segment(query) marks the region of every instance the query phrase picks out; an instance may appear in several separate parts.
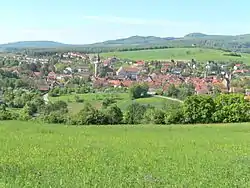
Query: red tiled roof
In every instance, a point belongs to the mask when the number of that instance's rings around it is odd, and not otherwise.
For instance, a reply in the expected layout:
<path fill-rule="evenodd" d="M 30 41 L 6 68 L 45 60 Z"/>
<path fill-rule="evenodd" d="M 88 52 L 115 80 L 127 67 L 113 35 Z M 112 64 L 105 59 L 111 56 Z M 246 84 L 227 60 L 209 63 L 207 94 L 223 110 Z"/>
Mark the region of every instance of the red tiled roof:
<path fill-rule="evenodd" d="M 139 60 L 141 61 L 137 61 L 136 64 L 139 65 L 144 65 L 145 63 L 146 62 Z"/>
<path fill-rule="evenodd" d="M 34 75 L 39 77 L 40 75 L 41 77 L 41 72 L 34 72 Z"/>
<path fill-rule="evenodd" d="M 138 68 L 134 67 L 124 67 L 124 69 L 123 67 L 124 71 L 129 72 L 138 72 L 140 70 Z"/>

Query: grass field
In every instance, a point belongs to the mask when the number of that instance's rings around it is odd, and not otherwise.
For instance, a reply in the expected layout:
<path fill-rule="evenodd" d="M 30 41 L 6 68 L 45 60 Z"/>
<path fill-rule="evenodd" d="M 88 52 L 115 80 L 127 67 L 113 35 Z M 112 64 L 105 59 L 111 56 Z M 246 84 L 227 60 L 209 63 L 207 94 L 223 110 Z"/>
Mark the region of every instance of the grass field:
<path fill-rule="evenodd" d="M 91 126 L 81 127 L 57 125 L 41 125 L 33 123 L 12 121 L 8 122 L 0 122 L 0 187 L 8 188 L 17 187 L 61 187 L 117 187 L 201 187 L 250 187 L 250 151 L 249 147 L 250 141 L 250 124 L 246 124 L 202 126 L 102 126 Z"/>
<path fill-rule="evenodd" d="M 130 98 L 128 93 L 107 94 L 100 93 L 98 93 L 92 94 L 94 93 L 90 94 L 78 94 L 76 95 L 80 97 L 79 98 L 84 100 L 84 102 L 88 102 L 97 108 L 101 108 L 103 99 L 109 97 L 113 96 L 117 105 L 121 110 L 125 110 L 131 103 L 132 105 L 132 101 Z M 72 113 L 76 113 L 80 111 L 84 106 L 84 103 L 76 103 L 75 100 L 75 95 L 64 95 L 66 96 L 55 97 L 51 97 L 49 98 L 52 102 L 60 100 L 64 101 L 68 103 L 69 109 Z M 137 99 L 134 101 L 140 104 L 149 105 L 151 105 L 160 108 L 169 103 L 176 103 L 175 101 L 171 101 L 167 99 L 161 98 L 150 97 L 146 98 Z"/>
<path fill-rule="evenodd" d="M 126 58 L 134 60 L 172 60 L 170 59 L 179 60 L 188 60 L 195 59 L 198 61 L 203 61 L 214 60 L 221 61 L 238 60 L 242 61 L 246 63 L 250 64 L 250 54 L 240 54 L 243 56 L 241 57 L 225 56 L 226 52 L 225 52 L 218 50 L 209 49 L 193 48 L 171 48 L 169 49 L 163 49 L 149 50 L 137 51 L 117 52 L 103 53 L 102 56 L 107 57 L 111 57 L 115 55 L 116 56 L 120 58 Z"/>

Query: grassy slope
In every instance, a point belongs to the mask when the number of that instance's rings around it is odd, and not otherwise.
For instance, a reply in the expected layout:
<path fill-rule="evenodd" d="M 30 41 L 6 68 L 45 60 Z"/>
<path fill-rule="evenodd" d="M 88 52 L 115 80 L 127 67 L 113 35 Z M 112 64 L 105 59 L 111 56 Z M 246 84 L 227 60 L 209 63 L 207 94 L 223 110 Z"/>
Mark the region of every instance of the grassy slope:
<path fill-rule="evenodd" d="M 250 187 L 249 173 L 250 161 L 249 155 L 250 131 L 250 124 L 210 126 L 115 126 L 99 127 L 95 126 L 81 127 L 54 125 L 40 125 L 32 123 L 12 121 L 8 122 L 0 122 L 0 187 L 118 187 L 231 187 Z"/>
<path fill-rule="evenodd" d="M 234 60 L 240 60 L 245 62 L 250 63 L 250 54 L 242 54 L 242 57 L 234 57 L 222 55 L 226 53 L 226 52 L 211 49 L 191 48 L 173 48 L 169 49 L 165 49 L 149 50 L 137 51 L 117 52 L 103 53 L 102 56 L 106 57 L 110 57 L 114 55 L 121 58 L 128 58 L 134 60 L 169 60 L 173 59 L 178 60 L 190 60 L 193 58 L 199 61 L 217 60 L 220 61 L 225 60 L 223 61 Z"/>
<path fill-rule="evenodd" d="M 52 101 L 62 100 L 63 101 L 68 102 L 69 108 L 71 112 L 76 113 L 80 111 L 83 108 L 84 104 L 85 103 L 78 103 L 74 102 L 75 100 L 75 95 L 65 95 L 67 96 L 53 97 L 48 98 Z M 102 103 L 102 100 L 107 97 L 112 95 L 110 94 L 81 94 L 83 95 L 78 95 L 82 100 L 83 98 L 85 102 L 88 102 L 94 106 L 98 108 L 100 108 Z M 165 104 L 172 102 L 171 100 L 160 98 L 151 97 L 149 98 L 143 98 L 135 100 L 137 102 L 141 104 L 147 104 L 155 106 L 160 108 L 164 107 Z M 122 93 L 118 94 L 115 94 L 113 95 L 115 98 L 117 106 L 121 108 L 123 110 L 125 110 L 128 105 L 132 103 L 132 102 L 127 93 Z"/>

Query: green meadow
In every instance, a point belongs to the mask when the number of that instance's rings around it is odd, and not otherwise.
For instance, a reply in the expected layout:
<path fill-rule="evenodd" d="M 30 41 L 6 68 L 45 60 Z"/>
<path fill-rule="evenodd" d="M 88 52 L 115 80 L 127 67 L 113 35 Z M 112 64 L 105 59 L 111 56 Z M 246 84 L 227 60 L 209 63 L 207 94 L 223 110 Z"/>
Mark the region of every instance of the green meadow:
<path fill-rule="evenodd" d="M 0 124 L 0 187 L 6 188 L 21 187 L 42 187 L 46 188 L 53 187 L 67 188 L 72 187 L 114 187 L 118 188 L 139 187 L 250 187 L 250 151 L 249 147 L 250 141 L 250 124 L 214 125 L 163 126 L 149 125 L 125 126 L 79 126 L 49 125 L 30 122 L 11 121 L 7 122 L 3 121 Z"/>
<path fill-rule="evenodd" d="M 78 103 L 74 100 L 76 95 L 72 94 L 73 95 L 68 95 L 57 97 L 50 97 L 49 100 L 53 102 L 61 100 L 62 101 L 64 101 L 68 103 L 68 107 L 70 112 L 75 113 L 79 112 L 84 107 L 84 103 L 89 103 L 98 109 L 102 107 L 102 101 L 106 98 L 113 98 L 114 100 L 114 104 L 115 104 L 122 110 L 126 110 L 127 107 L 131 104 L 132 104 L 132 100 L 130 98 L 128 93 L 116 93 L 112 94 L 106 93 L 91 93 L 87 94 L 77 94 L 78 97 L 83 100 L 83 103 Z M 159 108 L 163 108 L 164 107 L 170 103 L 176 103 L 176 101 L 173 101 L 168 99 L 153 97 L 149 97 L 147 98 L 142 98 L 134 100 L 134 102 L 141 104 L 154 106 Z"/>
<path fill-rule="evenodd" d="M 211 49 L 195 48 L 171 48 L 167 49 L 163 49 L 147 50 L 136 51 L 116 52 L 112 52 L 100 54 L 104 57 L 110 57 L 115 56 L 121 58 L 127 58 L 133 60 L 172 60 L 170 59 L 179 60 L 189 60 L 194 59 L 198 61 L 202 61 L 203 62 L 211 60 L 218 61 L 242 61 L 248 64 L 250 64 L 250 54 L 242 53 L 240 57 L 231 56 L 227 56 L 228 52 L 223 52 L 225 51 Z"/>

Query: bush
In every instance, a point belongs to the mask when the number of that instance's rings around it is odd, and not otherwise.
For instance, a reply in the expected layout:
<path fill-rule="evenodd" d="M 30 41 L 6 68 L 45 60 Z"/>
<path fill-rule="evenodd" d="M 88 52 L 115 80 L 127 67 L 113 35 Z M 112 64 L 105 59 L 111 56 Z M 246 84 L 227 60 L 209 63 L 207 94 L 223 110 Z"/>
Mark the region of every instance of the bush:
<path fill-rule="evenodd" d="M 103 103 L 102 101 L 102 106 L 103 108 L 107 108 L 107 107 L 115 102 L 113 98 L 104 98 Z"/>
<path fill-rule="evenodd" d="M 244 95 L 238 94 L 229 94 L 231 95 L 224 94 L 220 94 L 222 95 L 218 95 L 215 99 L 215 103 L 216 107 L 215 108 L 216 110 L 212 117 L 214 122 L 219 123 L 223 122 L 224 123 L 246 122 L 250 121 L 250 104 L 246 101 L 244 99 Z"/>
<path fill-rule="evenodd" d="M 138 103 L 134 103 L 130 105 L 129 105 L 124 115 L 124 119 L 125 123 L 130 124 L 140 124 L 142 122 L 144 114 L 145 114 L 147 108 L 143 105 L 137 104 Z"/>
<path fill-rule="evenodd" d="M 180 124 L 184 123 L 183 118 L 184 120 L 183 113 L 182 109 L 174 109 L 176 110 L 168 111 L 165 115 L 165 123 L 168 124 Z"/>
<path fill-rule="evenodd" d="M 84 101 L 84 100 L 80 98 L 80 97 L 76 95 L 75 98 L 75 102 L 79 103 L 83 103 Z"/>
<path fill-rule="evenodd" d="M 0 112 L 0 120 L 12 120 L 13 117 L 12 116 L 11 112 L 7 110 L 3 111 L 2 109 Z"/>
<path fill-rule="evenodd" d="M 165 115 L 163 110 L 158 109 L 154 108 L 148 108 L 144 115 L 144 118 L 143 118 L 145 122 L 145 123 L 160 124 L 165 124 L 164 115 Z"/>
<path fill-rule="evenodd" d="M 136 84 L 134 85 L 129 88 L 129 92 L 132 99 L 138 99 L 136 98 L 146 97 L 147 95 L 147 93 L 149 89 L 148 85 L 144 84 Z"/>
<path fill-rule="evenodd" d="M 81 111 L 73 117 L 73 119 L 72 123 L 78 125 L 103 125 L 108 124 L 108 118 L 105 113 L 94 108 L 88 103 L 87 103 Z"/>
<path fill-rule="evenodd" d="M 212 120 L 212 116 L 215 111 L 215 104 L 212 97 L 207 95 L 195 95 L 188 97 L 184 102 L 183 110 L 184 114 L 184 118 L 186 123 L 193 123 L 191 124 L 200 123 L 209 123 L 213 122 Z"/>
<path fill-rule="evenodd" d="M 115 105 L 110 107 L 109 107 L 106 112 L 106 115 L 108 120 L 108 124 L 114 125 L 115 124 L 121 124 L 123 119 L 123 114 L 120 108 Z"/>
<path fill-rule="evenodd" d="M 47 123 L 62 124 L 66 123 L 67 121 L 67 114 L 63 114 L 58 111 L 53 111 L 55 112 L 52 112 L 43 116 L 42 115 L 42 120 Z"/>

